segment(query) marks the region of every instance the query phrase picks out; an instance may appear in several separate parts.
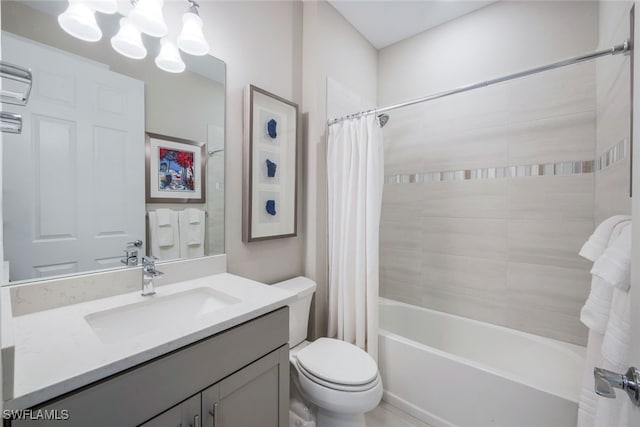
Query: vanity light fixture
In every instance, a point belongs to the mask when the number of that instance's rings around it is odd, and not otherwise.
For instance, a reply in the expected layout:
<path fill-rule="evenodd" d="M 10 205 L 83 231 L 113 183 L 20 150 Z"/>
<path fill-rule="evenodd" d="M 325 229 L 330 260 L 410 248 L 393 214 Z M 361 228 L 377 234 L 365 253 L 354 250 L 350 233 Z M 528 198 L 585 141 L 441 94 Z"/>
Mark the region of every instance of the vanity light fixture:
<path fill-rule="evenodd" d="M 155 61 L 156 65 L 163 70 L 172 73 L 179 73 L 185 70 L 185 65 L 180 55 L 178 48 L 187 54 L 199 56 L 206 55 L 210 49 L 203 33 L 203 22 L 199 15 L 199 4 L 194 0 L 186 0 L 189 4 L 188 10 L 182 17 L 183 24 L 182 29 L 177 38 L 168 38 L 169 30 L 163 16 L 164 0 L 128 0 L 133 7 L 120 21 L 120 27 L 116 35 L 111 38 L 111 44 L 114 50 L 126 57 L 134 59 L 141 59 L 147 57 L 147 50 L 142 40 L 141 33 L 160 38 L 160 52 Z M 97 23 L 95 13 L 113 14 L 119 11 L 118 0 L 68 0 L 68 8 L 57 17 L 60 25 L 68 34 L 85 41 L 94 42 L 102 39 L 102 31 Z"/>
<path fill-rule="evenodd" d="M 189 10 L 184 14 L 182 19 L 183 23 L 183 27 L 181 32 L 177 39 L 178 47 L 184 52 L 192 55 L 199 56 L 206 55 L 209 50 L 209 46 L 204 37 L 203 30 L 203 23 L 198 11 L 199 5 L 195 0 L 187 0 L 190 4 Z"/>
<path fill-rule="evenodd" d="M 84 0 L 69 0 L 68 8 L 63 13 L 58 16 L 58 21 L 63 30 L 75 37 L 84 41 L 91 42 L 96 42 L 102 38 L 102 32 L 97 23 L 95 17 L 95 13 Z"/>
<path fill-rule="evenodd" d="M 156 65 L 163 70 L 172 73 L 182 73 L 186 68 L 175 43 L 170 38 L 166 37 L 161 39 L 161 47 L 160 52 L 155 61 Z"/>
<path fill-rule="evenodd" d="M 163 5 L 163 0 L 132 0 L 132 4 L 134 4 L 133 10 L 129 13 L 128 17 L 135 26 L 142 32 L 154 37 L 165 37 L 168 33 L 168 28 L 165 22 L 162 11 Z"/>
<path fill-rule="evenodd" d="M 128 18 L 124 17 L 120 19 L 120 28 L 117 34 L 111 38 L 111 44 L 114 50 L 115 50 L 122 55 L 134 59 L 142 59 L 147 56 L 147 51 L 141 39 L 141 33 Z"/>

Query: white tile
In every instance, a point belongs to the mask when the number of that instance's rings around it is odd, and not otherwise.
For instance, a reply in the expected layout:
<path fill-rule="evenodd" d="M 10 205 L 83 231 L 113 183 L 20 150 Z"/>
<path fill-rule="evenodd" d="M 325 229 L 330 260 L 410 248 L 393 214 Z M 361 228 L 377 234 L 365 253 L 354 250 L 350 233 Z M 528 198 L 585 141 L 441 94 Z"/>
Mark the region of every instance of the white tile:
<path fill-rule="evenodd" d="M 427 171 L 440 171 L 466 169 L 494 167 L 508 164 L 507 151 L 507 138 L 502 127 L 490 127 L 470 130 L 452 128 L 438 135 L 429 135 L 421 148 L 424 160 L 422 170 Z"/>
<path fill-rule="evenodd" d="M 614 44 L 620 43 L 629 33 L 629 11 L 635 2 L 627 0 L 621 1 L 606 1 L 598 3 L 599 19 L 599 44 L 598 49 L 604 49 L 609 48 Z M 597 61 L 601 63 L 606 61 Z"/>
<path fill-rule="evenodd" d="M 382 221 L 404 221 L 408 219 L 421 217 L 423 209 L 422 199 L 426 193 L 420 184 L 386 184 L 383 190 L 381 218 Z"/>
<path fill-rule="evenodd" d="M 591 277 L 589 273 L 590 268 L 588 264 L 580 268 L 565 268 L 547 265 L 510 262 L 508 266 L 507 273 L 507 282 L 509 302 L 510 306 L 522 306 L 537 307 L 569 314 L 577 314 L 587 298 L 590 289 Z"/>
<path fill-rule="evenodd" d="M 509 220 L 508 225 L 508 251 L 509 261 L 535 264 L 554 265 L 559 267 L 588 268 L 590 263 L 578 255 L 579 250 L 594 230 L 594 220 L 578 220 L 574 221 L 564 220 Z"/>
<path fill-rule="evenodd" d="M 556 339 L 583 345 L 586 344 L 586 329 L 579 320 L 580 310 L 586 300 L 590 287 L 591 278 L 588 267 L 583 269 L 571 269 L 539 265 L 516 263 L 509 263 L 508 274 L 508 303 L 506 307 L 508 318 L 507 326 Z"/>
<path fill-rule="evenodd" d="M 503 261 L 497 261 L 486 259 L 446 255 L 425 252 L 422 267 L 423 295 L 415 297 L 418 303 L 434 309 L 448 312 L 479 320 L 501 324 L 504 320 L 504 307 L 506 303 L 506 275 L 507 263 Z"/>
<path fill-rule="evenodd" d="M 380 225 L 380 246 L 389 249 L 400 249 L 421 251 L 422 245 L 422 222 L 419 216 L 408 218 L 403 221 L 382 221 Z"/>
<path fill-rule="evenodd" d="M 537 307 L 532 307 L 526 306 L 511 306 L 507 307 L 507 312 L 508 320 L 506 326 L 515 329 L 530 333 L 584 346 L 587 344 L 587 336 L 588 330 L 580 321 L 578 315 L 574 313 L 569 314 Z"/>
<path fill-rule="evenodd" d="M 595 66 L 592 61 L 569 67 L 554 70 L 509 82 L 510 91 L 509 104 L 509 123 L 522 122 L 590 111 L 594 111 L 595 89 Z"/>
<path fill-rule="evenodd" d="M 509 120 L 509 100 L 511 88 L 507 84 L 488 87 L 484 89 L 462 93 L 428 102 L 424 108 L 425 113 L 423 123 L 426 134 L 442 134 L 453 130 L 458 131 L 496 126 L 506 124 Z"/>
<path fill-rule="evenodd" d="M 385 174 L 417 172 L 421 171 L 424 156 L 422 150 L 423 150 L 425 137 L 421 120 L 422 112 L 416 113 L 416 109 L 403 109 L 394 111 L 390 120 L 383 129 L 383 137 L 385 164 Z"/>
<path fill-rule="evenodd" d="M 625 138 L 629 138 L 630 134 L 630 72 L 628 67 L 623 67 L 615 78 L 615 82 L 603 82 L 603 84 L 610 84 L 610 89 L 599 97 L 597 101 L 596 124 L 596 155 L 598 156 Z"/>
<path fill-rule="evenodd" d="M 628 157 L 625 161 L 621 161 L 603 170 L 596 172 L 595 177 L 595 213 L 594 217 L 596 224 L 609 217 L 616 214 L 631 214 L 631 199 L 629 196 L 629 187 L 630 183 L 629 178 L 630 173 L 629 168 L 629 161 Z M 635 189 L 636 194 L 640 189 Z"/>
<path fill-rule="evenodd" d="M 567 161 L 592 160 L 594 156 L 595 136 L 595 116 L 593 112 L 586 112 L 515 124 L 504 129 L 508 136 L 508 164 L 512 165 L 527 164 L 540 164 Z"/>
<path fill-rule="evenodd" d="M 380 247 L 380 289 L 391 290 L 400 285 L 409 286 L 421 286 L 421 271 L 422 265 L 421 252 L 416 250 L 412 251 Z"/>
<path fill-rule="evenodd" d="M 433 218 L 425 217 L 422 221 L 422 233 L 421 240 L 423 249 L 428 252 L 498 260 L 506 260 L 508 255 L 507 248 L 507 219 L 448 218 Z"/>
<path fill-rule="evenodd" d="M 497 179 L 482 181 L 458 181 L 427 183 L 423 184 L 424 192 L 423 201 L 424 205 L 423 216 L 428 217 L 473 218 L 507 218 L 509 212 L 507 198 L 507 179 Z"/>
<path fill-rule="evenodd" d="M 511 219 L 554 219 L 591 220 L 593 216 L 594 202 L 593 189 L 594 181 L 593 174 L 578 174 L 580 175 L 559 176 L 527 177 L 508 179 L 509 209 L 509 215 Z"/>

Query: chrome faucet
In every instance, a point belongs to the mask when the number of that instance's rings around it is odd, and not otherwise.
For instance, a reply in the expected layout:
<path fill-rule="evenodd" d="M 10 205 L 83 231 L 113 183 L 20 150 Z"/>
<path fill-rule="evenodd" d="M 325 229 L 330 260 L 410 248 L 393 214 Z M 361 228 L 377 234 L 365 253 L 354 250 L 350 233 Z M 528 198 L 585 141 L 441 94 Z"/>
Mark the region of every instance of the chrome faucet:
<path fill-rule="evenodd" d="M 143 240 L 137 240 L 132 242 L 128 242 L 125 251 L 124 249 L 125 254 L 124 258 L 121 259 L 121 263 L 127 266 L 138 266 L 138 253 L 143 244 Z"/>
<path fill-rule="evenodd" d="M 142 285 L 141 296 L 150 296 L 156 293 L 154 288 L 153 279 L 160 276 L 164 275 L 164 273 L 156 269 L 155 265 L 156 257 L 150 257 L 144 256 L 142 260 L 143 272 Z"/>

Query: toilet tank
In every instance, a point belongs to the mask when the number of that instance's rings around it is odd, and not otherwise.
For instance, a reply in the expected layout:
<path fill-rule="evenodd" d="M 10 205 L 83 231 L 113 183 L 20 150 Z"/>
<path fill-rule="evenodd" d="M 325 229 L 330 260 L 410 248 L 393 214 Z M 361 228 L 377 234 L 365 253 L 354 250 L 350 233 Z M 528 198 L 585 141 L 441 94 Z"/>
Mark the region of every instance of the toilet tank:
<path fill-rule="evenodd" d="M 308 323 L 311 302 L 313 294 L 316 288 L 316 283 L 310 279 L 300 276 L 295 278 L 281 282 L 272 285 L 289 291 L 295 293 L 297 297 L 294 301 L 289 304 L 289 344 L 290 348 L 294 347 L 306 339 L 307 335 Z"/>

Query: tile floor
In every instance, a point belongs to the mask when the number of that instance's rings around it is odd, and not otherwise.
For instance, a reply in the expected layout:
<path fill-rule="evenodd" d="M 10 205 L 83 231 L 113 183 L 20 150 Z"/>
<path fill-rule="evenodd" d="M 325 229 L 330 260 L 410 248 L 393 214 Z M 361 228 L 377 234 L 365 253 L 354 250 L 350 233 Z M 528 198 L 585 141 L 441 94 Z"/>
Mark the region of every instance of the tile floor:
<path fill-rule="evenodd" d="M 372 411 L 365 414 L 365 416 L 367 427 L 431 427 L 422 421 L 407 414 L 386 402 L 383 401 Z"/>

